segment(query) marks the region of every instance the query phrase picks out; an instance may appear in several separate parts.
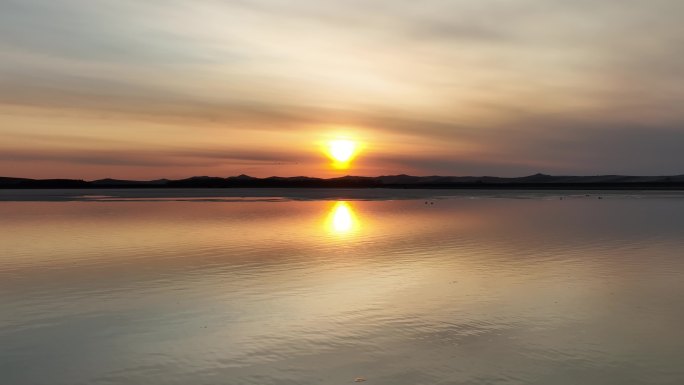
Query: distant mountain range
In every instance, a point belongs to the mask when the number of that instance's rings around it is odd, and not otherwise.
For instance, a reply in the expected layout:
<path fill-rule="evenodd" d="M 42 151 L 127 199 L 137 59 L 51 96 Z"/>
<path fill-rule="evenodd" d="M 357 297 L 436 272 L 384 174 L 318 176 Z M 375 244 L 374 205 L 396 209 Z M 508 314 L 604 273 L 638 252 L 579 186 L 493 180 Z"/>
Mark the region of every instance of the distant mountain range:
<path fill-rule="evenodd" d="M 257 178 L 245 175 L 226 177 L 218 177 L 200 176 L 177 180 L 164 179 L 145 181 L 106 179 L 89 181 L 66 179 L 35 179 L 0 177 L 0 189 L 37 189 L 56 188 L 60 189 L 129 188 L 415 188 L 480 189 L 625 189 L 684 190 L 684 175 L 668 176 L 634 176 L 612 175 L 588 176 L 556 176 L 541 174 L 509 178 L 484 176 L 480 177 L 462 176 L 412 176 L 404 174 L 374 177 L 348 176 L 326 179 L 301 176 L 293 177 L 277 177 Z"/>

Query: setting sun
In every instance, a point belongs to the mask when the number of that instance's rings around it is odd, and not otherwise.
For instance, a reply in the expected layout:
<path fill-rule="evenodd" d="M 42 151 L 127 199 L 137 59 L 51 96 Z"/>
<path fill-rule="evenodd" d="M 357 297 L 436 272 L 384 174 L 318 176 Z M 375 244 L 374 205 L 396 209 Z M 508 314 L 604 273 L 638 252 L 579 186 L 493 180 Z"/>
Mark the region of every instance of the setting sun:
<path fill-rule="evenodd" d="M 334 140 L 329 142 L 329 151 L 330 155 L 335 161 L 342 162 L 346 162 L 350 161 L 355 154 L 356 150 L 356 143 L 350 140 Z"/>
<path fill-rule="evenodd" d="M 344 139 L 336 139 L 328 142 L 325 150 L 327 154 L 333 161 L 333 167 L 340 169 L 344 169 L 348 168 L 351 161 L 355 158 L 358 153 L 359 146 L 355 141 Z"/>

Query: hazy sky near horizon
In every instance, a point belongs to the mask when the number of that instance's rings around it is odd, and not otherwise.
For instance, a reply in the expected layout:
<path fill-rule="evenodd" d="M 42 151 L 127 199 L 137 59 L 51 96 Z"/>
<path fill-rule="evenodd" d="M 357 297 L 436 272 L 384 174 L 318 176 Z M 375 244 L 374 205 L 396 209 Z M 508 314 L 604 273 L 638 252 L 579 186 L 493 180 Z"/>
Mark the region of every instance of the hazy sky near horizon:
<path fill-rule="evenodd" d="M 684 2 L 677 0 L 427 0 L 296 0 L 0 0 L 0 176 L 93 178 L 175 178 L 196 175 L 228 176 L 243 173 L 257 176 L 418 174 L 515 176 L 541 172 L 553 174 L 684 174 L 684 39 Z M 341 135 L 366 143 L 363 151 L 349 170 L 332 170 L 318 144 Z"/>

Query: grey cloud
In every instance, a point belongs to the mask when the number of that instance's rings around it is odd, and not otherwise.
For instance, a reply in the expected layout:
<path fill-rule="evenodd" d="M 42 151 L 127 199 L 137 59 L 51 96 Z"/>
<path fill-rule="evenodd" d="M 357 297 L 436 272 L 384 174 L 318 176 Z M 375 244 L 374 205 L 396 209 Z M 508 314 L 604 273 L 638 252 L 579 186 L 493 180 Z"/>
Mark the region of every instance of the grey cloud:
<path fill-rule="evenodd" d="M 102 62 L 134 63 L 148 65 L 164 65 L 166 61 L 194 63 L 203 61 L 201 56 L 191 50 L 192 42 L 170 32 L 150 27 L 147 22 L 154 12 L 165 7 L 179 6 L 183 3 L 169 1 L 164 4 L 123 1 L 118 2 L 104 1 L 95 2 L 72 0 L 56 2 L 47 0 L 4 0 L 0 6 L 0 46 L 4 46 L 5 50 L 16 50 L 20 52 L 35 52 L 43 55 Z"/>
<path fill-rule="evenodd" d="M 292 155 L 276 153 L 272 151 L 244 150 L 227 148 L 219 149 L 157 149 L 147 150 L 135 149 L 93 150 L 82 148 L 54 149 L 0 149 L 0 160 L 13 162 L 22 161 L 57 162 L 81 164 L 89 164 L 142 167 L 184 167 L 213 166 L 225 164 L 240 165 L 281 164 L 296 163 L 304 158 L 292 159 Z"/>
<path fill-rule="evenodd" d="M 290 153 L 286 153 L 282 151 L 264 150 L 249 150 L 230 148 L 222 148 L 206 149 L 186 149 L 172 150 L 165 153 L 170 156 L 184 158 L 208 159 L 218 161 L 241 161 L 259 163 L 276 163 L 280 164 L 287 163 L 296 163 L 302 161 L 311 161 L 309 157 L 300 155 L 294 156 Z"/>
<path fill-rule="evenodd" d="M 78 149 L 78 151 L 70 150 L 36 150 L 32 149 L 28 150 L 24 149 L 20 150 L 4 149 L 0 153 L 0 160 L 14 162 L 22 161 L 53 162 L 106 165 L 146 167 L 172 166 L 180 166 L 184 164 L 170 161 L 170 159 L 160 158 L 154 154 L 137 154 L 126 151 L 95 151 Z"/>
<path fill-rule="evenodd" d="M 413 170 L 422 175 L 463 176 L 523 176 L 546 171 L 552 168 L 557 171 L 564 170 L 558 165 L 551 165 L 548 161 L 540 160 L 521 160 L 511 161 L 510 159 L 484 156 L 475 160 L 457 153 L 451 154 L 441 154 L 427 154 L 420 156 L 395 156 L 373 157 L 373 160 L 387 167 L 404 173 L 408 170 Z"/>

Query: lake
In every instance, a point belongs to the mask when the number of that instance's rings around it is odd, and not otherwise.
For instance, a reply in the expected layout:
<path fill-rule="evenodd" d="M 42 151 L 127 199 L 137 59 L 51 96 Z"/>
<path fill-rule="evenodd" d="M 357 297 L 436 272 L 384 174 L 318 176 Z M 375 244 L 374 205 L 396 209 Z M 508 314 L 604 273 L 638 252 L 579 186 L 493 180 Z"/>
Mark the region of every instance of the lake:
<path fill-rule="evenodd" d="M 0 383 L 9 385 L 178 384 L 346 384 L 364 380 L 367 385 L 452 384 L 683 384 L 684 375 L 684 193 L 373 190 L 234 190 L 0 190 Z"/>

